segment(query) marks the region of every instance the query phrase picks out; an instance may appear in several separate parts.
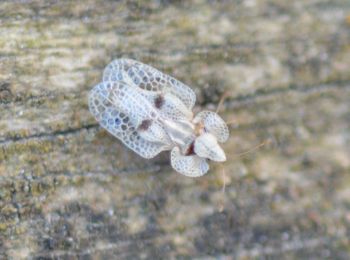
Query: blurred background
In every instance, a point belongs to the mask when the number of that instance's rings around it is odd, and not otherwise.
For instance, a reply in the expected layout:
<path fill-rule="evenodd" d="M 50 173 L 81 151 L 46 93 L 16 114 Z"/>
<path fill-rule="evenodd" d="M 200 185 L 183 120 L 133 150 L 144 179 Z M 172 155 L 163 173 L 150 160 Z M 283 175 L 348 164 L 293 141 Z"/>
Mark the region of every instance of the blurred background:
<path fill-rule="evenodd" d="M 0 258 L 67 259 L 165 259 L 173 258 L 238 259 L 350 259 L 350 0 L 314 0 L 282 1 L 278 0 L 192 1 L 45 1 L 15 0 L 0 2 Z M 228 159 L 224 164 L 211 164 L 211 172 L 200 178 L 188 178 L 178 174 L 170 166 L 167 151 L 151 161 L 140 158 L 101 128 L 88 111 L 87 92 L 100 81 L 103 69 L 111 60 L 121 57 L 135 59 L 155 67 L 191 86 L 197 94 L 197 111 L 204 109 L 215 110 L 223 93 L 230 93 L 219 114 L 230 123 L 230 139 L 224 146 Z M 243 156 L 238 155 L 267 140 L 266 145 Z"/>

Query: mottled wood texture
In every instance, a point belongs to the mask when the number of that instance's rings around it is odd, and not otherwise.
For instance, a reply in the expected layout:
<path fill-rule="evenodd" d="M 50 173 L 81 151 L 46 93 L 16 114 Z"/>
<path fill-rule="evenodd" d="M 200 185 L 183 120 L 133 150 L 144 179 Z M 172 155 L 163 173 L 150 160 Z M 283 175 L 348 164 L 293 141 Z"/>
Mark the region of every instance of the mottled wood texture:
<path fill-rule="evenodd" d="M 0 258 L 44 257 L 109 259 L 192 257 L 215 257 L 250 258 L 261 257 L 349 259 L 350 253 L 350 45 L 350 0 L 318 0 L 282 1 L 278 0 L 214 1 L 65 1 L 0 1 Z M 190 179 L 175 173 L 169 165 L 169 155 L 165 153 L 150 162 L 138 157 L 99 127 L 88 111 L 87 92 L 100 80 L 102 71 L 106 64 L 116 57 L 130 57 L 155 66 L 192 86 L 198 95 L 198 108 L 214 109 L 225 90 L 230 94 L 221 112 L 225 119 L 232 120 L 230 141 L 225 145 L 229 160 L 223 166 L 211 164 L 211 172 L 202 178 Z M 270 140 L 266 146 L 242 157 L 236 155 L 265 140 Z M 226 173 L 226 187 L 223 193 L 223 169 Z"/>

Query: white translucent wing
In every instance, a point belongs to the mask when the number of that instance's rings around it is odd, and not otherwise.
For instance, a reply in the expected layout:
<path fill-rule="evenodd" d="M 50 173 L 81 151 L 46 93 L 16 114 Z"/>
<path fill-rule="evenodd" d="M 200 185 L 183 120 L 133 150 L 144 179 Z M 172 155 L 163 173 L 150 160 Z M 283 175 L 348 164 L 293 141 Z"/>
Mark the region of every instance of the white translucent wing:
<path fill-rule="evenodd" d="M 193 121 L 195 123 L 197 123 L 202 122 L 204 126 L 206 132 L 208 132 L 212 134 L 217 138 L 218 142 L 222 143 L 227 141 L 229 137 L 229 132 L 228 128 L 226 124 L 223 120 L 217 113 L 210 111 L 202 111 L 196 115 Z"/>
<path fill-rule="evenodd" d="M 207 173 L 209 169 L 209 165 L 207 164 L 206 160 L 195 155 L 190 155 L 186 156 L 181 154 L 180 150 L 178 147 L 174 147 L 171 152 L 171 164 L 174 169 L 178 172 L 186 176 L 191 177 L 199 177 Z"/>
<path fill-rule="evenodd" d="M 165 74 L 154 68 L 150 66 L 134 60 L 128 59 L 116 59 L 109 64 L 105 69 L 103 73 L 103 81 L 110 81 L 121 80 L 125 77 L 124 73 L 126 73 L 136 86 L 147 91 L 158 92 L 165 94 L 166 93 L 170 93 L 175 96 L 184 103 L 185 106 L 191 111 L 195 103 L 196 97 L 194 91 L 189 87 L 183 83 L 170 76 Z"/>
<path fill-rule="evenodd" d="M 168 93 L 163 94 L 163 93 L 140 90 L 140 92 L 156 109 L 163 118 L 167 120 L 177 121 L 186 120 L 193 120 L 193 113 L 184 105 L 182 101 L 172 94 Z"/>
<path fill-rule="evenodd" d="M 132 88 L 123 82 L 114 81 L 116 82 L 103 82 L 95 86 L 91 91 L 89 95 L 89 107 L 91 112 L 99 123 L 109 132 L 122 141 L 125 145 L 144 158 L 152 158 L 162 151 L 170 149 L 171 143 L 161 124 L 157 121 L 158 115 L 151 105 L 140 95 L 136 89 Z"/>

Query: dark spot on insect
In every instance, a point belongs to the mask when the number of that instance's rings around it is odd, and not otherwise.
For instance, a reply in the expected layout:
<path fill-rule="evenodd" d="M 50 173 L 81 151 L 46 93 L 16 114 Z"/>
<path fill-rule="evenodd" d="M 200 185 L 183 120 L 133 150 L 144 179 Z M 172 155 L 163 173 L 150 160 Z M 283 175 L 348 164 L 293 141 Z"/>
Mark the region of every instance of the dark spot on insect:
<path fill-rule="evenodd" d="M 163 96 L 162 95 L 158 95 L 155 99 L 154 101 L 155 107 L 159 109 L 163 106 L 165 101 Z"/>
<path fill-rule="evenodd" d="M 146 131 L 150 126 L 152 123 L 152 121 L 148 119 L 145 120 L 144 119 L 138 127 L 138 130 Z"/>
<path fill-rule="evenodd" d="M 186 156 L 193 155 L 195 154 L 194 149 L 194 140 L 190 145 L 186 152 L 185 156 L 186 154 Z"/>
<path fill-rule="evenodd" d="M 117 126 L 120 125 L 121 122 L 119 118 L 115 118 L 115 123 Z"/>

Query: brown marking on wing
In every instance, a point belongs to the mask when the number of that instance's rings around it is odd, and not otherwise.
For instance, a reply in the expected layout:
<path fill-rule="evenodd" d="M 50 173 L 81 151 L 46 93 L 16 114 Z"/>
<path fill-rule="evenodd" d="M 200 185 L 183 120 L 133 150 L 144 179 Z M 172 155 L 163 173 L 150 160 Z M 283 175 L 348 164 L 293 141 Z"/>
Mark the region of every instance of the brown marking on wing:
<path fill-rule="evenodd" d="M 145 131 L 149 128 L 152 123 L 152 121 L 148 119 L 145 119 L 145 121 L 144 119 L 138 127 L 138 130 Z"/>
<path fill-rule="evenodd" d="M 163 105 L 165 101 L 164 97 L 161 95 L 159 95 L 155 98 L 154 103 L 156 108 L 160 109 Z"/>
<path fill-rule="evenodd" d="M 188 148 L 185 155 L 187 156 L 192 155 L 194 155 L 195 154 L 194 149 L 194 141 L 193 141 Z"/>

